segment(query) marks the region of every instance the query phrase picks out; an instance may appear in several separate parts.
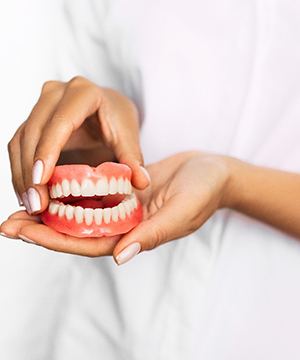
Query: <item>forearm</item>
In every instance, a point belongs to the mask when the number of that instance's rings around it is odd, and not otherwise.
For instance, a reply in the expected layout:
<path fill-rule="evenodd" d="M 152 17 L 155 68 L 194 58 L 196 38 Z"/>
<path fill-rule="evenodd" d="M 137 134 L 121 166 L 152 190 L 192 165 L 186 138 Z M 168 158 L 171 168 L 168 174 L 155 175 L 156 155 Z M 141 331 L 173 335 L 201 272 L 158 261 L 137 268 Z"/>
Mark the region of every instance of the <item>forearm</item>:
<path fill-rule="evenodd" d="M 224 206 L 228 207 L 255 218 L 267 223 L 279 229 L 294 235 L 300 238 L 300 175 L 296 174 L 252 165 L 232 158 L 228 158 L 228 162 L 230 169 L 230 178 L 228 182 L 228 190 L 226 198 L 224 200 Z"/>

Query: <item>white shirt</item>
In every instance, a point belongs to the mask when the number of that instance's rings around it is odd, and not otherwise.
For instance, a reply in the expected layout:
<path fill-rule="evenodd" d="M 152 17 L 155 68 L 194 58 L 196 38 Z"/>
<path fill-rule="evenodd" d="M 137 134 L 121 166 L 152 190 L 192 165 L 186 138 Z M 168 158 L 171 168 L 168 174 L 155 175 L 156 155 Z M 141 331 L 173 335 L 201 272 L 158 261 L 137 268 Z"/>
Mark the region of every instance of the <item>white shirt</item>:
<path fill-rule="evenodd" d="M 116 88 L 134 99 L 143 114 L 141 140 L 146 162 L 155 161 L 180 151 L 196 149 L 227 154 L 258 164 L 299 172 L 300 96 L 300 4 L 291 0 L 211 0 L 106 0 L 65 0 L 64 28 L 59 28 L 58 72 L 64 80 L 79 73 L 100 85 Z M 65 287 L 57 297 L 57 322 L 47 331 L 56 351 L 47 357 L 52 360 L 78 359 L 179 360 L 299 359 L 300 355 L 299 345 L 300 301 L 300 249 L 298 241 L 266 225 L 231 211 L 220 211 L 198 231 L 187 238 L 174 241 L 155 250 L 141 254 L 124 266 L 116 267 L 111 258 L 88 259 L 73 257 L 65 281 Z"/>

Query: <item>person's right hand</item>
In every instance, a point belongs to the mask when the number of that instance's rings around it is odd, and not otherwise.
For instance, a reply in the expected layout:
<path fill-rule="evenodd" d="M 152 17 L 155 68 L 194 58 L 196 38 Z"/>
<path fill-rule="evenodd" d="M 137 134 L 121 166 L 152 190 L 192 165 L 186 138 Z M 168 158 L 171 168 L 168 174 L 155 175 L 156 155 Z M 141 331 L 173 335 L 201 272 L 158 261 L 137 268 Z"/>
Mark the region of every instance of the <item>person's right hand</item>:
<path fill-rule="evenodd" d="M 76 77 L 66 83 L 55 81 L 48 81 L 43 86 L 40 97 L 28 118 L 18 129 L 8 145 L 13 185 L 20 202 L 21 198 L 29 214 L 30 213 L 38 213 L 46 209 L 49 199 L 46 185 L 49 180 L 57 162 L 64 163 L 85 163 L 95 166 L 104 161 L 116 159 L 121 163 L 126 164 L 133 170 L 132 184 L 139 189 L 143 189 L 148 186 L 150 181 L 149 176 L 143 166 L 143 159 L 139 143 L 139 122 L 137 108 L 128 98 L 113 90 L 99 87 L 83 77 Z M 75 160 L 71 154 L 75 150 L 76 156 Z"/>

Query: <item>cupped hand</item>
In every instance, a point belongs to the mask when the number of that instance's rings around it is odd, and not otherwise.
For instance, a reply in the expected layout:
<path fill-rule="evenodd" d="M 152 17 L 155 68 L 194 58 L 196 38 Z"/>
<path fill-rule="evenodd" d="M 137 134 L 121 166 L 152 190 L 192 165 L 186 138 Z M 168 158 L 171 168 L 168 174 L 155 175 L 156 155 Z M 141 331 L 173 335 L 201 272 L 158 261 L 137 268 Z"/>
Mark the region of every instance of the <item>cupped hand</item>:
<path fill-rule="evenodd" d="M 227 206 L 230 190 L 230 159 L 225 157 L 197 152 L 187 152 L 175 155 L 147 167 L 152 180 L 150 187 L 138 194 L 143 203 L 144 219 L 140 224 L 120 239 L 113 251 L 113 255 L 117 263 L 123 263 L 129 260 L 139 252 L 153 249 L 162 244 L 185 236 L 197 230 L 218 209 Z"/>
<path fill-rule="evenodd" d="M 95 166 L 104 161 L 110 161 L 115 158 L 121 163 L 127 164 L 133 171 L 132 182 L 137 189 L 144 189 L 149 183 L 149 179 L 143 167 L 143 159 L 139 143 L 139 122 L 137 108 L 128 98 L 113 90 L 99 87 L 83 77 L 76 77 L 66 83 L 54 81 L 45 82 L 40 97 L 27 120 L 18 129 L 8 145 L 13 185 L 20 202 L 23 201 L 28 213 L 38 213 L 44 210 L 48 205 L 49 198 L 46 184 L 50 178 L 56 163 L 85 163 Z"/>
<path fill-rule="evenodd" d="M 29 215 L 25 212 L 17 212 L 1 225 L 0 231 L 13 238 L 21 238 L 26 241 L 31 241 L 52 250 L 88 256 L 113 255 L 115 260 L 118 264 L 125 263 L 139 252 L 152 249 L 166 242 L 188 235 L 196 230 L 218 209 L 226 206 L 230 190 L 230 170 L 229 159 L 221 156 L 195 152 L 188 152 L 175 155 L 147 167 L 152 180 L 150 186 L 145 190 L 137 192 L 139 197 L 143 204 L 144 219 L 139 225 L 128 233 L 120 237 L 106 238 L 88 238 L 80 239 L 58 233 L 52 229 L 40 223 L 39 218 Z"/>

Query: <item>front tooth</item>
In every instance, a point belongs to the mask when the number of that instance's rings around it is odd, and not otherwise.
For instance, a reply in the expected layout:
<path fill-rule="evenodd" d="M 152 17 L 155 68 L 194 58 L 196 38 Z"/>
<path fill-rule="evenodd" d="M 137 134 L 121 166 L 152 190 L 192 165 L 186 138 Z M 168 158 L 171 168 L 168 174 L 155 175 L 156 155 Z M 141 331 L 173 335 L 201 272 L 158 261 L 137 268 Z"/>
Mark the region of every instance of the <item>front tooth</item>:
<path fill-rule="evenodd" d="M 99 179 L 96 184 L 96 195 L 101 196 L 107 195 L 108 193 L 108 182 L 106 177 Z"/>
<path fill-rule="evenodd" d="M 84 179 L 81 185 L 81 194 L 84 196 L 94 196 L 95 194 L 95 187 L 93 183 L 90 179 Z"/>
<path fill-rule="evenodd" d="M 58 211 L 58 215 L 59 217 L 63 217 L 65 213 L 65 208 L 67 207 L 63 204 L 62 203 L 59 207 Z"/>
<path fill-rule="evenodd" d="M 58 182 L 56 185 L 56 193 L 57 197 L 61 197 L 63 195 L 61 186 Z"/>
<path fill-rule="evenodd" d="M 74 207 L 70 205 L 67 205 L 65 211 L 65 215 L 67 219 L 68 220 L 72 220 L 74 215 Z"/>
<path fill-rule="evenodd" d="M 98 208 L 94 210 L 94 218 L 97 225 L 101 225 L 102 221 L 103 214 L 103 210 L 102 208 Z"/>
<path fill-rule="evenodd" d="M 53 215 L 55 215 L 57 213 L 59 208 L 59 204 L 54 202 L 50 202 L 49 207 L 49 213 Z"/>
<path fill-rule="evenodd" d="M 84 211 L 84 216 L 86 225 L 91 225 L 93 221 L 93 218 L 94 210 L 90 208 L 85 208 Z"/>
<path fill-rule="evenodd" d="M 118 207 L 116 206 L 114 207 L 113 207 L 111 212 L 112 220 L 115 222 L 119 221 L 118 220 L 118 214 L 119 216 Z"/>
<path fill-rule="evenodd" d="M 80 196 L 81 194 L 81 189 L 79 183 L 74 179 L 72 179 L 70 187 L 71 192 L 72 196 Z"/>
<path fill-rule="evenodd" d="M 112 177 L 109 183 L 109 194 L 113 194 L 112 195 L 117 193 L 118 189 L 118 185 L 117 181 L 115 177 Z"/>
<path fill-rule="evenodd" d="M 132 190 L 131 189 L 131 184 L 129 180 L 127 178 L 125 181 L 125 194 L 130 194 Z"/>
<path fill-rule="evenodd" d="M 83 221 L 83 215 L 84 211 L 82 207 L 78 206 L 76 207 L 75 208 L 75 219 L 78 224 L 81 224 Z"/>
<path fill-rule="evenodd" d="M 64 179 L 62 182 L 62 192 L 65 197 L 69 196 L 71 192 L 70 188 L 70 184 L 68 180 Z"/>
<path fill-rule="evenodd" d="M 111 215 L 111 208 L 104 208 L 103 211 L 103 217 L 105 224 L 106 224 L 110 223 Z"/>
<path fill-rule="evenodd" d="M 124 182 L 123 178 L 119 178 L 118 181 L 118 193 L 123 194 L 124 192 Z"/>
<path fill-rule="evenodd" d="M 124 220 L 126 217 L 126 211 L 123 203 L 120 203 L 118 206 L 119 215 L 121 220 Z"/>

